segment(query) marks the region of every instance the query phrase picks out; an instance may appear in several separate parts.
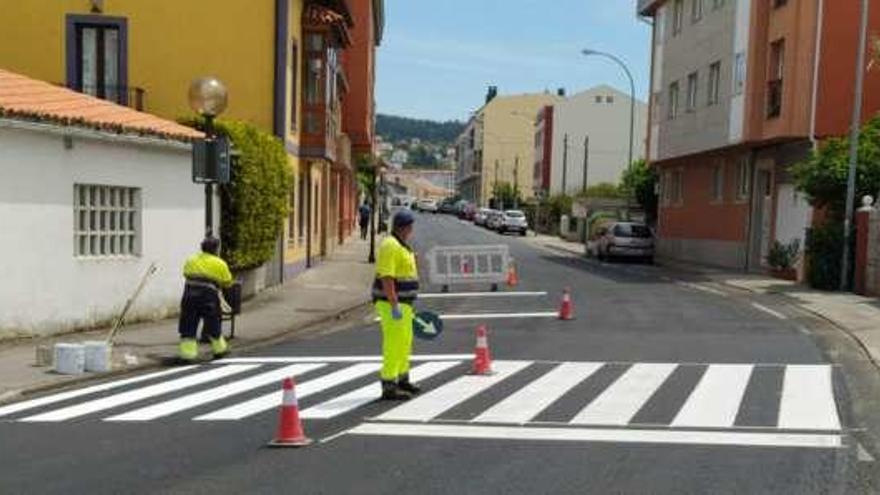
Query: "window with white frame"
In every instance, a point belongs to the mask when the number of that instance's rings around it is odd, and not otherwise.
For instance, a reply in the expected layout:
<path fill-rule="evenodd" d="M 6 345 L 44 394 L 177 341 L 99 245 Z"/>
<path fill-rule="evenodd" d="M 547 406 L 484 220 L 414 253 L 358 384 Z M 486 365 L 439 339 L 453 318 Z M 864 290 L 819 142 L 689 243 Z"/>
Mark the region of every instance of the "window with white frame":
<path fill-rule="evenodd" d="M 683 202 L 683 191 L 684 187 L 683 182 L 683 177 L 684 173 L 682 169 L 678 169 L 673 172 L 673 179 L 672 177 L 673 184 L 672 199 L 673 203 L 679 204 Z"/>
<path fill-rule="evenodd" d="M 718 61 L 710 65 L 708 81 L 708 102 L 709 106 L 717 104 L 720 100 L 720 89 L 721 67 L 721 62 Z"/>
<path fill-rule="evenodd" d="M 746 74 L 746 64 L 745 53 L 741 52 L 736 54 L 735 58 L 734 77 L 734 94 L 739 95 L 743 93 L 745 84 Z"/>
<path fill-rule="evenodd" d="M 724 167 L 723 163 L 719 163 L 713 167 L 712 196 L 713 202 L 719 202 L 723 201 L 724 185 Z"/>
<path fill-rule="evenodd" d="M 688 75 L 687 86 L 687 92 L 686 111 L 691 112 L 695 111 L 697 105 L 698 79 L 698 72 L 694 72 Z"/>
<path fill-rule="evenodd" d="M 691 19 L 692 23 L 695 23 L 702 19 L 703 11 L 703 0 L 692 0 Z"/>
<path fill-rule="evenodd" d="M 672 32 L 673 36 L 678 35 L 681 31 L 683 22 L 684 10 L 684 0 L 674 0 L 673 6 L 672 23 Z"/>
<path fill-rule="evenodd" d="M 74 184 L 74 251 L 76 257 L 104 257 L 139 256 L 141 249 L 141 201 L 139 188 L 83 184 Z"/>
<path fill-rule="evenodd" d="M 743 157 L 739 162 L 737 166 L 737 197 L 741 200 L 747 198 L 750 192 L 751 177 L 749 161 L 748 157 Z"/>
<path fill-rule="evenodd" d="M 668 118 L 671 120 L 676 118 L 678 114 L 679 106 L 679 85 L 677 81 L 670 84 L 669 89 L 669 95 L 668 102 L 669 100 L 668 111 Z"/>

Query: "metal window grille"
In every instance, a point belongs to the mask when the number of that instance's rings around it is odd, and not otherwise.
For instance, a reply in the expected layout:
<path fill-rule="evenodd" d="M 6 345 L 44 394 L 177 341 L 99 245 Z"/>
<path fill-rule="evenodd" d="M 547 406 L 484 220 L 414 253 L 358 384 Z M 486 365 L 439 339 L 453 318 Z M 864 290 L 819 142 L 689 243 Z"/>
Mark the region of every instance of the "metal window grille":
<path fill-rule="evenodd" d="M 141 201 L 139 188 L 78 184 L 74 184 L 74 252 L 76 257 L 116 257 L 139 256 L 141 248 Z"/>

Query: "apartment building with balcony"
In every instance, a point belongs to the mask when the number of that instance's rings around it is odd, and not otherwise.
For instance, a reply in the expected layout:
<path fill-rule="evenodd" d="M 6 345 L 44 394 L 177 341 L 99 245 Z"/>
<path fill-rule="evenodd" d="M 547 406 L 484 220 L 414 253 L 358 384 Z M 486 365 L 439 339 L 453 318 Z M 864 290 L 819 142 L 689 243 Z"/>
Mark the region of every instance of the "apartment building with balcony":
<path fill-rule="evenodd" d="M 660 256 L 691 262 L 748 270 L 763 270 L 772 241 L 803 240 L 813 217 L 805 198 L 797 192 L 788 172 L 791 165 L 807 158 L 812 149 L 828 137 L 842 135 L 848 132 L 856 58 L 858 14 L 858 3 L 821 0 L 643 0 L 638 3 L 639 14 L 653 21 L 650 114 L 649 118 L 647 156 L 661 177 L 658 231 Z M 880 107 L 876 91 L 880 86 L 877 73 L 866 77 L 865 119 L 870 118 Z M 870 21 L 873 27 L 880 25 L 880 17 L 875 13 Z"/>
<path fill-rule="evenodd" d="M 487 103 L 474 113 L 457 141 L 457 180 L 458 190 L 462 197 L 481 206 L 491 206 L 494 202 L 494 193 L 496 186 L 505 183 L 515 187 L 523 198 L 534 197 L 533 173 L 535 161 L 535 123 L 539 110 L 562 100 L 560 96 L 548 93 L 540 93 L 497 96 L 497 88 L 491 87 L 487 96 Z"/>

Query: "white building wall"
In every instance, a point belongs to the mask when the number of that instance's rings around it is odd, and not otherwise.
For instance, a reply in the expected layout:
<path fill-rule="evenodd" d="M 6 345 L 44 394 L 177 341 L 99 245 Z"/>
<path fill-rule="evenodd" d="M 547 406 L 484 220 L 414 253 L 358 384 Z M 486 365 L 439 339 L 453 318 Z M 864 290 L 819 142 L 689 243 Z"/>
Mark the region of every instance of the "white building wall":
<path fill-rule="evenodd" d="M 130 314 L 130 318 L 152 318 L 165 316 L 177 309 L 183 284 L 181 269 L 186 257 L 196 251 L 204 229 L 204 190 L 191 182 L 191 157 L 189 148 L 160 145 L 145 145 L 77 137 L 73 139 L 73 149 L 66 149 L 61 135 L 27 129 L 11 128 L 0 123 L 0 228 L 0 333 L 47 334 L 109 322 L 124 304 L 151 262 L 157 262 L 158 272 L 144 290 Z M 141 256 L 86 259 L 74 257 L 74 183 L 135 187 L 141 187 Z"/>
<path fill-rule="evenodd" d="M 623 172 L 628 165 L 630 117 L 630 100 L 629 96 L 609 86 L 602 85 L 575 95 L 555 105 L 554 114 L 554 128 L 552 141 L 551 194 L 557 194 L 562 192 L 565 135 L 568 135 L 566 193 L 573 194 L 579 192 L 583 185 L 584 155 L 584 137 L 589 136 L 589 159 L 587 179 L 588 186 L 604 182 L 619 183 Z M 644 158 L 647 124 L 647 105 L 637 100 L 636 105 L 633 147 L 633 160 Z M 613 97 L 613 103 L 606 103 L 606 96 Z M 601 96 L 601 104 L 595 100 Z"/>

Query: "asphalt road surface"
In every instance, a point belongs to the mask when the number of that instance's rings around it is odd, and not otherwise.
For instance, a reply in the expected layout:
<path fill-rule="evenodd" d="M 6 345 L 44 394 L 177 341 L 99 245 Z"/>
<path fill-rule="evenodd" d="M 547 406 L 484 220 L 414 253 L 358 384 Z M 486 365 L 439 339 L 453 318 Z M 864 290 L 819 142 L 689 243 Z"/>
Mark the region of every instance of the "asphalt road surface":
<path fill-rule="evenodd" d="M 520 286 L 481 296 L 488 286 L 451 287 L 450 295 L 421 298 L 419 306 L 450 317 L 439 340 L 416 343 L 413 373 L 426 390 L 409 403 L 377 403 L 380 335 L 370 313 L 229 360 L 189 367 L 149 371 L 0 406 L 0 493 L 177 493 L 422 494 L 863 493 L 872 489 L 861 482 L 868 465 L 853 408 L 843 365 L 833 361 L 803 326 L 774 309 L 714 290 L 672 280 L 654 266 L 588 262 L 535 246 L 527 240 L 494 234 L 443 215 L 419 215 L 416 243 L 424 266 L 427 250 L 434 245 L 508 244 L 519 270 Z M 276 429 L 282 377 L 294 374 L 306 433 L 318 442 L 303 450 L 277 450 L 264 447 Z M 494 375 L 469 376 L 477 325 L 488 325 Z M 576 319 L 562 322 L 554 317 L 564 287 L 571 288 Z M 440 293 L 439 286 L 425 285 L 425 293 Z"/>

